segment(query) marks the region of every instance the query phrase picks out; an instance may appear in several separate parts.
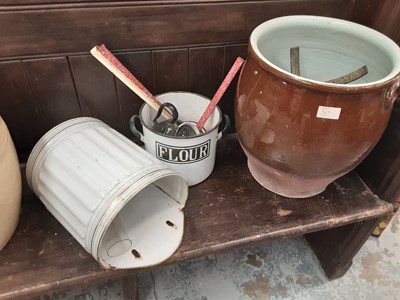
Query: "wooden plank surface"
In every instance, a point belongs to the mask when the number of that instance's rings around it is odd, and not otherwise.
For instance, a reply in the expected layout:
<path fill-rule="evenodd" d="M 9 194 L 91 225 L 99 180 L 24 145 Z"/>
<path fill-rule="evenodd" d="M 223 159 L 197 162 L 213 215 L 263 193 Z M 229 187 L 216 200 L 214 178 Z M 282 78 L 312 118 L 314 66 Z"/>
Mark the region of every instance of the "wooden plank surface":
<path fill-rule="evenodd" d="M 97 61 L 91 55 L 78 55 L 80 56 L 46 58 L 0 63 L 0 68 L 3 68 L 3 97 L 0 101 L 1 113 L 8 119 L 11 132 L 22 133 L 14 135 L 18 153 L 29 153 L 35 142 L 52 127 L 68 119 L 79 116 L 90 116 L 99 118 L 111 125 L 128 137 L 135 140 L 129 129 L 128 123 L 131 116 L 138 113 L 139 109 L 143 102 L 138 96 L 117 79 Z M 237 53 L 246 53 L 246 44 L 237 45 L 187 48 L 172 50 L 141 51 L 115 54 L 123 64 L 154 94 L 167 91 L 182 90 L 213 95 L 236 57 Z M 230 95 L 228 101 L 220 101 L 224 113 L 228 113 L 233 121 L 234 93 L 237 77 L 223 96 Z M 24 127 L 30 119 L 35 120 L 28 125 L 29 131 Z M 24 133 L 35 131 L 34 138 L 30 135 Z M 13 90 L 12 86 L 21 86 Z M 8 72 L 9 65 L 12 70 Z M 12 82 L 11 86 L 6 82 Z"/>
<path fill-rule="evenodd" d="M 184 210 L 186 214 L 184 239 L 179 249 L 169 261 L 173 262 L 189 259 L 241 246 L 245 246 L 268 239 L 294 236 L 326 229 L 362 220 L 384 215 L 392 209 L 391 205 L 380 200 L 370 192 L 366 186 L 354 172 L 340 178 L 328 186 L 327 190 L 316 196 L 303 199 L 290 199 L 275 194 L 261 187 L 252 177 L 245 163 L 245 156 L 239 146 L 234 133 L 222 138 L 222 143 L 218 144 L 219 149 L 218 164 L 211 177 L 205 182 L 191 188 L 188 203 Z"/>
<path fill-rule="evenodd" d="M 108 0 L 83 0 L 85 1 L 79 0 L 4 0 L 0 3 L 0 7 L 8 5 L 8 6 L 15 5 L 31 5 L 56 4 L 61 4 L 72 3 L 93 2 L 108 2 Z"/>
<path fill-rule="evenodd" d="M 220 141 L 216 167 L 210 178 L 200 184 L 190 188 L 189 198 L 185 210 L 185 225 L 183 241 L 179 249 L 166 263 L 174 263 L 256 243 L 273 238 L 281 238 L 308 233 L 381 216 L 391 210 L 392 206 L 380 200 L 372 194 L 353 172 L 331 184 L 325 192 L 315 197 L 304 199 L 290 199 L 278 196 L 262 188 L 252 177 L 247 168 L 244 155 L 238 144 L 235 135 L 228 135 Z M 0 299 L 10 299 L 28 295 L 34 295 L 77 285 L 81 286 L 96 281 L 121 277 L 127 275 L 128 271 L 117 270 L 109 271 L 102 270 L 99 265 L 66 231 L 51 215 L 37 199 L 25 192 L 23 212 L 16 232 L 10 242 L 0 253 Z"/>
<path fill-rule="evenodd" d="M 127 69 L 150 91 L 153 93 L 154 89 L 153 69 L 152 62 L 152 56 L 150 51 L 144 51 L 146 52 L 141 52 L 118 54 L 116 56 Z M 135 139 L 129 128 L 129 120 L 134 114 L 138 114 L 140 108 L 144 101 L 139 97 L 117 78 L 115 78 L 117 92 L 122 124 L 122 133 L 132 139 Z"/>
<path fill-rule="evenodd" d="M 0 57 L 15 57 L 54 54 L 61 53 L 81 53 L 89 50 L 95 45 L 105 42 L 110 50 L 124 50 L 154 47 L 176 47 L 184 45 L 217 44 L 240 42 L 246 42 L 252 30 L 261 23 L 269 19 L 285 15 L 301 14 L 322 15 L 343 18 L 347 16 L 351 0 L 283 0 L 279 1 L 259 0 L 247 2 L 198 3 L 194 2 L 167 4 L 154 4 L 150 1 L 139 6 L 128 2 L 110 7 L 87 7 L 63 9 L 58 7 L 45 9 L 35 8 L 31 10 L 0 10 L 0 28 L 3 28 L 0 37 Z"/>
<path fill-rule="evenodd" d="M 0 113 L 7 125 L 19 153 L 29 153 L 32 148 L 44 131 L 44 124 L 24 71 L 21 61 L 12 61 L 0 63 Z"/>
<path fill-rule="evenodd" d="M 314 252 L 326 274 L 329 279 L 334 279 L 343 276 L 348 270 L 352 264 L 352 261 L 354 257 L 370 236 L 371 232 L 378 223 L 379 219 L 372 219 L 327 230 L 311 233 L 304 236 Z"/>
<path fill-rule="evenodd" d="M 216 47 L 209 47 L 193 48 L 189 49 L 189 91 L 203 95 L 211 99 L 217 90 L 221 83 L 223 78 L 222 78 L 224 58 L 224 46 L 218 46 Z"/>
<path fill-rule="evenodd" d="M 157 95 L 163 93 L 173 91 L 188 91 L 188 49 L 186 48 L 184 49 L 165 50 L 155 51 L 152 52 L 153 58 L 154 90 L 153 94 Z"/>
<path fill-rule="evenodd" d="M 37 9 L 37 5 L 41 5 L 41 7 L 49 7 L 45 4 L 51 5 L 54 7 L 76 7 L 111 6 L 121 6 L 138 5 L 149 4 L 149 0 L 136 0 L 134 1 L 126 0 L 115 1 L 105 0 L 42 0 L 2 0 L 0 6 L 17 8 L 19 6 L 26 10 L 31 9 Z M 228 3 L 237 2 L 241 2 L 241 0 L 152 0 L 151 3 L 159 5 L 160 4 L 176 4 L 183 3 L 188 4 L 205 3 L 224 2 Z M 288 0 L 276 0 L 284 2 Z"/>
<path fill-rule="evenodd" d="M 79 104 L 75 91 L 74 84 L 72 80 L 67 60 L 65 57 L 60 57 L 56 58 L 40 59 L 26 60 L 22 62 L 33 94 L 44 122 L 46 131 L 58 124 L 69 119 L 82 116 L 81 110 Z"/>
<path fill-rule="evenodd" d="M 230 132 L 234 132 L 235 130 L 234 106 L 235 94 L 238 80 L 240 72 L 235 77 L 224 94 L 218 105 L 221 109 L 223 114 L 227 114 L 230 118 L 231 123 L 231 127 Z M 248 44 L 236 44 L 234 45 L 228 45 L 224 47 L 224 56 L 223 77 L 226 76 L 237 57 L 241 57 L 246 60 L 247 56 L 247 50 Z"/>
<path fill-rule="evenodd" d="M 119 106 L 114 78 L 113 74 L 91 55 L 84 55 L 80 56 L 74 56 L 69 58 L 76 89 L 83 116 L 94 117 L 103 121 L 118 131 L 122 131 L 122 125 Z"/>
<path fill-rule="evenodd" d="M 387 0 L 375 1 L 377 0 L 354 0 L 352 5 L 353 5 L 352 11 L 350 16 L 350 20 L 357 23 L 370 27 L 372 27 L 374 20 L 381 10 L 383 5 Z M 388 1 L 392 1 L 392 0 L 388 0 Z"/>
<path fill-rule="evenodd" d="M 383 1 L 377 1 L 382 3 L 381 8 L 376 14 L 374 17 L 374 21 L 371 27 L 381 32 L 386 35 L 392 39 L 398 44 L 400 44 L 400 17 L 399 19 L 400 11 L 400 1 L 396 0 L 387 0 Z"/>

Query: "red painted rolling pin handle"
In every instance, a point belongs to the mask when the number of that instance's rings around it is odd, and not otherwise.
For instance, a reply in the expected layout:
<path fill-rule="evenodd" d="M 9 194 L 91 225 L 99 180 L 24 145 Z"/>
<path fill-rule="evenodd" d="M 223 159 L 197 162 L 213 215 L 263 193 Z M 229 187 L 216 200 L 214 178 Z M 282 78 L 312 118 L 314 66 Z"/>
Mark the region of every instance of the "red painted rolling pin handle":
<path fill-rule="evenodd" d="M 215 94 L 201 117 L 197 123 L 197 127 L 200 131 L 212 113 L 228 87 L 232 81 L 236 74 L 240 69 L 243 63 L 244 63 L 244 59 L 240 57 L 238 57 L 223 81 Z"/>
<path fill-rule="evenodd" d="M 150 93 L 145 87 L 124 65 L 108 50 L 104 44 L 100 46 L 96 46 L 91 49 L 91 54 L 100 62 L 119 79 L 129 88 L 134 92 L 151 107 L 157 111 L 161 104 L 155 96 Z M 172 117 L 171 113 L 165 109 L 162 114 L 167 119 Z"/>

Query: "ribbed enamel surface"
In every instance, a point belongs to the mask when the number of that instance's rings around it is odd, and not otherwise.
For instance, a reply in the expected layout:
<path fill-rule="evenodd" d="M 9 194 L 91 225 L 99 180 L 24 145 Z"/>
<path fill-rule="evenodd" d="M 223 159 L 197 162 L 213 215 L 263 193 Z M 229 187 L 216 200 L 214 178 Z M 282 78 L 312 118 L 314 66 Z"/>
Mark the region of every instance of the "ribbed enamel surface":
<path fill-rule="evenodd" d="M 87 233 L 93 233 L 95 224 L 104 212 L 105 207 L 109 206 L 115 196 L 128 186 L 134 184 L 134 179 L 142 177 L 160 168 L 161 163 L 145 151 L 111 128 L 99 121 L 89 118 L 82 118 L 82 122 L 68 126 L 68 121 L 56 127 L 51 136 L 45 136 L 40 140 L 29 158 L 27 177 L 30 185 L 37 195 L 50 211 L 87 251 L 91 251 L 90 246 L 91 238 Z"/>

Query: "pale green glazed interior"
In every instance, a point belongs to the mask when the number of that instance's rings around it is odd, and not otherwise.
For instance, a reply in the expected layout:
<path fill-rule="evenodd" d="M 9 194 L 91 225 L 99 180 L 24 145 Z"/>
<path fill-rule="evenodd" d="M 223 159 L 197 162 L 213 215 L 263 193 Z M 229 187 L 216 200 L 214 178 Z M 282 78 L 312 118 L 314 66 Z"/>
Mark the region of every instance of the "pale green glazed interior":
<path fill-rule="evenodd" d="M 274 19 L 259 25 L 253 32 L 250 38 L 250 42 L 255 52 L 263 61 L 286 74 L 290 74 L 290 48 L 300 46 L 300 67 L 302 80 L 321 83 L 350 73 L 365 65 L 368 67 L 368 74 L 359 79 L 348 84 L 354 86 L 366 86 L 390 80 L 400 72 L 400 48 L 391 40 L 385 36 L 367 27 L 343 20 L 324 17 L 308 16 L 288 16 Z"/>

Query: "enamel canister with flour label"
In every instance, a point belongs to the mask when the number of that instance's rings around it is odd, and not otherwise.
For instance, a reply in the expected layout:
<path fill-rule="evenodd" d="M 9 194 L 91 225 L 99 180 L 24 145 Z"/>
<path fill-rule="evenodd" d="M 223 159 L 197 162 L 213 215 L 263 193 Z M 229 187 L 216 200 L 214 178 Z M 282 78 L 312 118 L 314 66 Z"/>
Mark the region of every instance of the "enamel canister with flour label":
<path fill-rule="evenodd" d="M 143 104 L 138 115 L 132 116 L 130 125 L 132 133 L 141 140 L 145 145 L 145 149 L 165 165 L 183 175 L 190 187 L 203 181 L 210 176 L 213 170 L 216 156 L 217 142 L 229 128 L 229 118 L 221 113 L 220 109 L 217 107 L 204 125 L 204 132 L 191 136 L 170 136 L 154 131 L 153 122 L 156 111 L 147 104 Z M 198 121 L 209 104 L 210 100 L 203 96 L 198 94 L 186 92 L 169 92 L 156 96 L 161 103 L 172 103 L 180 113 L 178 118 L 184 122 L 193 122 Z M 143 134 L 138 131 L 135 124 L 135 119 L 139 119 L 143 127 Z M 219 126 L 224 117 L 224 128 L 219 132 Z"/>
<path fill-rule="evenodd" d="M 235 103 L 236 130 L 242 147 L 247 155 L 249 169 L 256 180 L 267 189 L 287 197 L 302 198 L 315 195 L 323 191 L 329 183 L 353 169 L 365 158 L 379 140 L 388 122 L 394 101 L 399 93 L 400 73 L 400 49 L 395 43 L 385 36 L 369 28 L 343 20 L 311 16 L 290 16 L 270 20 L 258 26 L 251 34 L 249 46 L 249 55 L 239 79 Z M 368 73 L 359 79 L 346 84 L 334 84 L 326 81 L 350 73 L 364 65 L 368 66 Z M 290 67 L 290 51 L 291 47 L 299 47 L 300 75 L 292 74 Z"/>

